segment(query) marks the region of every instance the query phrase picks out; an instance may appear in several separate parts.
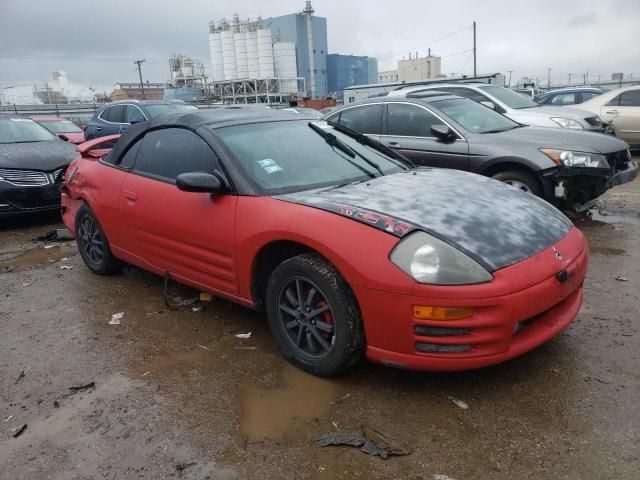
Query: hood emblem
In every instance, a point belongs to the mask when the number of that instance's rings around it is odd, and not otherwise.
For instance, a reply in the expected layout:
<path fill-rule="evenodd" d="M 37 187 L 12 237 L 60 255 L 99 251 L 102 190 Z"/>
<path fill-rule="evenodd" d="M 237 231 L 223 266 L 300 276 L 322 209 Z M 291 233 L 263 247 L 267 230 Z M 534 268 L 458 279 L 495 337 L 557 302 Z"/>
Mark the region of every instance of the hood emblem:
<path fill-rule="evenodd" d="M 554 246 L 553 249 L 554 254 L 556 258 L 558 261 L 562 261 L 564 257 L 563 256 L 561 252 Z"/>

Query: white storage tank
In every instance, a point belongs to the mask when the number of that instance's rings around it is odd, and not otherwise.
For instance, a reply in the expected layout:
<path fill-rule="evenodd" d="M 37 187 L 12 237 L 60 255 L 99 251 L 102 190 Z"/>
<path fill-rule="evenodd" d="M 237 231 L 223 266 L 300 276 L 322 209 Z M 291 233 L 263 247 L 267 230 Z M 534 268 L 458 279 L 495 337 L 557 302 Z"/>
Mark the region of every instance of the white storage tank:
<path fill-rule="evenodd" d="M 260 78 L 274 77 L 274 60 L 272 42 L 272 34 L 271 29 L 267 28 L 268 29 L 257 29 L 257 47 L 258 53 L 259 75 Z"/>
<path fill-rule="evenodd" d="M 294 43 L 286 42 L 279 42 L 273 44 L 275 76 L 280 79 L 280 91 L 283 93 L 293 93 L 297 92 L 297 79 L 296 47 Z"/>
<path fill-rule="evenodd" d="M 222 49 L 220 32 L 218 31 L 209 34 L 209 44 L 212 73 L 212 77 L 213 81 L 220 81 L 224 80 L 224 71 Z"/>
<path fill-rule="evenodd" d="M 257 44 L 257 33 L 254 29 L 253 31 L 250 30 L 246 32 L 247 67 L 248 78 L 254 79 L 259 77 L 258 49 Z"/>
<path fill-rule="evenodd" d="M 236 57 L 234 36 L 234 32 L 229 29 L 220 32 L 221 38 L 221 45 L 223 60 L 224 76 L 224 80 L 230 80 L 237 79 L 236 66 Z"/>
<path fill-rule="evenodd" d="M 235 32 L 234 35 L 235 50 L 236 56 L 236 74 L 238 79 L 243 79 L 247 78 L 248 74 L 247 65 L 247 54 L 246 33 L 243 31 L 239 32 Z"/>

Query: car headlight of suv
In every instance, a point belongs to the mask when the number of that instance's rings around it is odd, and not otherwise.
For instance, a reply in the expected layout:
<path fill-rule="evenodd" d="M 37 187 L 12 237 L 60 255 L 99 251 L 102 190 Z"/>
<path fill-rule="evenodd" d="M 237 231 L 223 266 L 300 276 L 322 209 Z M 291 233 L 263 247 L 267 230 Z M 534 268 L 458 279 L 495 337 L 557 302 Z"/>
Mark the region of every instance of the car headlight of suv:
<path fill-rule="evenodd" d="M 489 282 L 494 278 L 486 269 L 462 252 L 447 243 L 424 232 L 419 231 L 406 237 L 399 242 L 391 253 L 390 260 L 397 266 L 419 283 L 439 285 L 461 285 Z"/>
<path fill-rule="evenodd" d="M 600 154 L 566 150 L 548 149 L 542 149 L 540 150 L 558 165 L 563 165 L 569 167 L 605 168 L 610 168 L 610 167 L 604 155 Z"/>
<path fill-rule="evenodd" d="M 584 127 L 578 122 L 572 119 L 561 117 L 550 117 L 550 119 L 559 125 L 563 128 L 574 129 L 584 129 Z"/>

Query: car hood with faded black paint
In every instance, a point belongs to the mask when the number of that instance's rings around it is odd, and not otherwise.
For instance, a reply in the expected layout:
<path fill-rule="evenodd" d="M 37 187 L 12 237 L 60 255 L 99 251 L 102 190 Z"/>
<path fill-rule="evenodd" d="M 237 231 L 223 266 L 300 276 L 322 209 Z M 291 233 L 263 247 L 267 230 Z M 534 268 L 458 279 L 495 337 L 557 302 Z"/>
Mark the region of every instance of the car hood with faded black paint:
<path fill-rule="evenodd" d="M 55 140 L 34 142 L 16 143 L 0 143 L 0 168 L 50 171 L 68 165 L 72 159 L 77 156 L 74 146 L 60 139 Z"/>
<path fill-rule="evenodd" d="M 422 230 L 439 238 L 464 252 L 491 272 L 525 259 L 555 244 L 571 230 L 572 224 L 568 218 L 550 204 L 534 196 L 495 180 L 471 173 L 437 168 L 419 168 L 345 186 L 280 195 L 277 199 L 321 209 L 351 218 L 399 237 L 404 236 L 415 230 Z"/>

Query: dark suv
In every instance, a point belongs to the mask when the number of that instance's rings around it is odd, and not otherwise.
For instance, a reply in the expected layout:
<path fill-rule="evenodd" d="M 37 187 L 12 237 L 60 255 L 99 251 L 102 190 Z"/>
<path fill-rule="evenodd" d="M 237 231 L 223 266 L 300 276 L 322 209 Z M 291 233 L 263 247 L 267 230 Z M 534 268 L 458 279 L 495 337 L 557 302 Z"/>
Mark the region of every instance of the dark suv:
<path fill-rule="evenodd" d="M 132 124 L 141 122 L 160 115 L 169 113 L 190 112 L 197 110 L 197 107 L 186 104 L 181 101 L 147 100 L 124 100 L 106 104 L 96 111 L 92 118 L 87 124 L 85 130 L 85 142 L 94 138 L 121 133 Z"/>
<path fill-rule="evenodd" d="M 325 119 L 365 134 L 402 154 L 419 166 L 431 166 L 465 170 L 492 177 L 544 198 L 552 203 L 566 208 L 580 210 L 611 187 L 634 179 L 638 172 L 638 165 L 631 157 L 626 143 L 606 135 L 568 129 L 525 126 L 477 102 L 444 92 L 431 90 L 403 96 L 382 97 L 351 104 L 331 112 Z"/>

